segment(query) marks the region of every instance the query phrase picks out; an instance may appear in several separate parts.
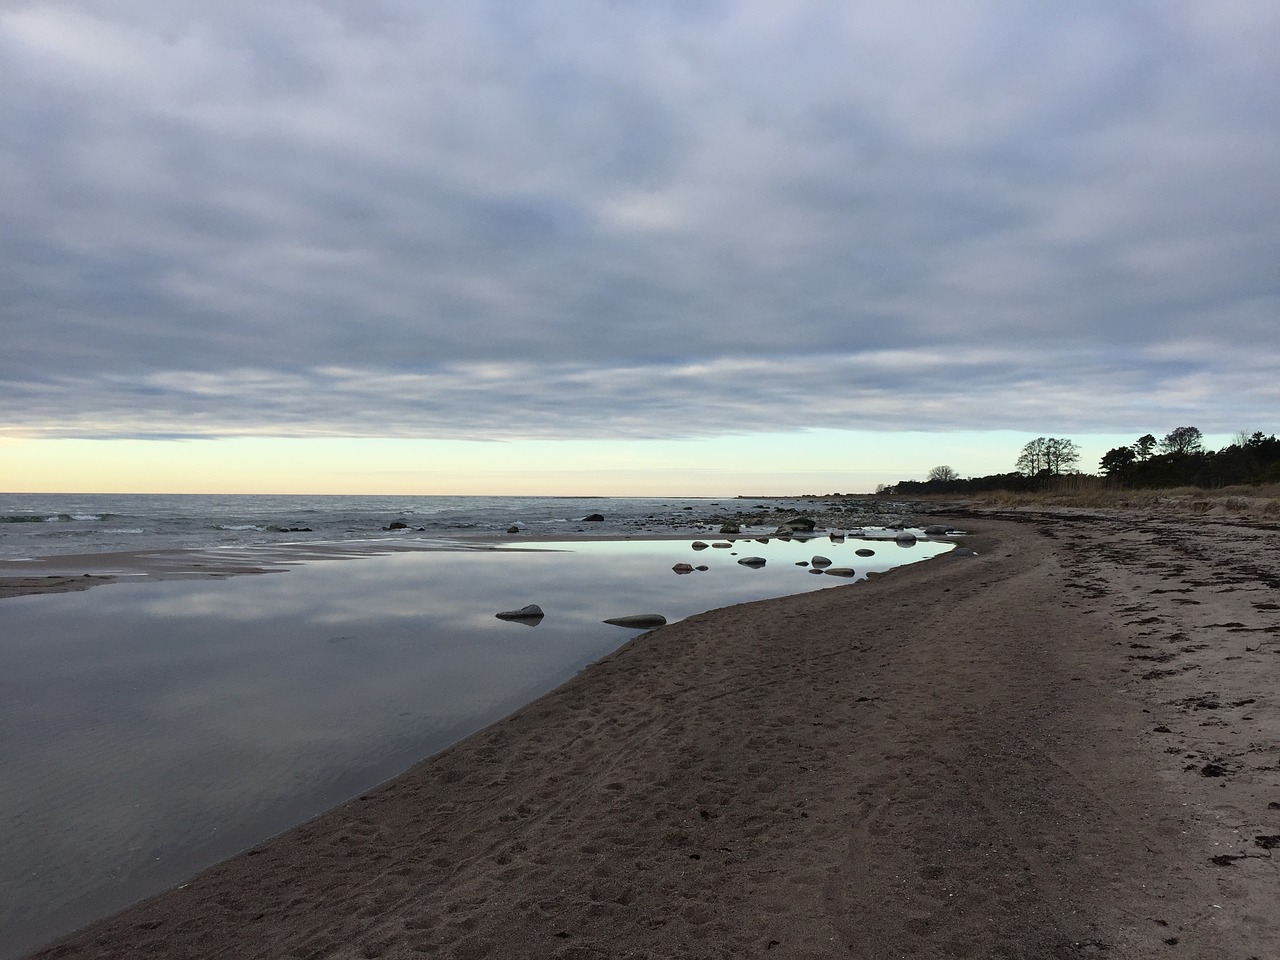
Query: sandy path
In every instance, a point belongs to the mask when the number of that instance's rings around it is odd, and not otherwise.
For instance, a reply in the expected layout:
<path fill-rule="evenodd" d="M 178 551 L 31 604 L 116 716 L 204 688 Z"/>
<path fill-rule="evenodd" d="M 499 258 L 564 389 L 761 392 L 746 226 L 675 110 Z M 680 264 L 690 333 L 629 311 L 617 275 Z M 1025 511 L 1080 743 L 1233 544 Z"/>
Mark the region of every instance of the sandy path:
<path fill-rule="evenodd" d="M 1280 956 L 1280 876 L 1265 837 L 1280 834 L 1280 741 L 1277 702 L 1276 532 L 1073 515 L 1063 518 L 969 519 L 979 557 L 949 556 L 858 585 L 731 608 L 646 634 L 541 700 L 354 802 L 205 873 L 188 884 L 66 939 L 40 956 L 107 957 L 1081 957 L 1239 958 Z M 1216 550 L 1236 548 L 1230 567 L 1213 563 Z"/>

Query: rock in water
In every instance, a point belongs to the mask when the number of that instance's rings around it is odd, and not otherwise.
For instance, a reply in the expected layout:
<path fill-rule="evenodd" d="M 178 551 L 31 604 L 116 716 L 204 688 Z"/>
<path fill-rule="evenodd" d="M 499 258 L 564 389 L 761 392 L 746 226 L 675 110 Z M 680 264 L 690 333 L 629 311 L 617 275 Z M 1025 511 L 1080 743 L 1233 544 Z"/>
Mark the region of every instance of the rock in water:
<path fill-rule="evenodd" d="M 688 574 L 694 571 L 693 565 L 683 562 L 675 564 L 672 568 L 673 571 L 678 574 Z"/>
<path fill-rule="evenodd" d="M 581 522 L 604 522 L 604 516 L 598 513 L 593 513 L 582 518 Z"/>
<path fill-rule="evenodd" d="M 530 604 L 517 610 L 506 611 L 495 614 L 496 618 L 512 621 L 526 621 L 541 620 L 545 615 L 543 610 L 538 604 Z"/>
<path fill-rule="evenodd" d="M 828 567 L 823 572 L 828 575 L 842 577 L 853 577 L 857 574 L 853 568 L 845 567 Z"/>
<path fill-rule="evenodd" d="M 664 616 L 656 614 L 640 614 L 607 619 L 602 622 L 607 624 L 644 629 L 665 625 L 667 621 Z"/>
<path fill-rule="evenodd" d="M 828 567 L 833 563 L 830 559 L 824 556 L 818 555 L 812 556 L 812 565 L 815 567 Z"/>
<path fill-rule="evenodd" d="M 869 557 L 875 554 L 874 550 L 867 548 L 860 548 L 855 551 L 856 555 L 860 557 Z"/>
<path fill-rule="evenodd" d="M 740 559 L 737 562 L 741 565 L 758 568 L 766 565 L 766 559 L 761 557 L 753 556 Z"/>

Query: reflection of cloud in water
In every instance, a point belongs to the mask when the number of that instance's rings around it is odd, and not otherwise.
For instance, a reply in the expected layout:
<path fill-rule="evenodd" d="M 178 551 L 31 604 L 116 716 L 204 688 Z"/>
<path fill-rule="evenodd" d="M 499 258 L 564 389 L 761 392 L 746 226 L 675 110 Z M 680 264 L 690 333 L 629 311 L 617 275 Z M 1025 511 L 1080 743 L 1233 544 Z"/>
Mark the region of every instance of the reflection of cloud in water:
<path fill-rule="evenodd" d="M 841 585 L 835 578 L 811 577 L 795 562 L 813 557 L 816 541 L 771 541 L 742 540 L 729 550 L 694 552 L 687 541 L 635 541 L 558 544 L 559 550 L 413 553 L 309 563 L 286 573 L 211 581 L 148 582 L 4 602 L 7 642 L 0 654 L 9 735 L 0 747 L 6 778 L 0 790 L 0 818 L 21 825 L 0 868 L 0 902 L 36 915 L 98 888 L 117 887 L 122 899 L 173 882 L 201 865 L 190 851 L 206 845 L 205 859 L 221 857 L 354 794 L 547 690 L 635 634 L 600 622 L 607 617 L 654 612 L 674 620 L 717 606 Z M 856 558 L 859 541 L 823 542 L 821 553 L 863 575 L 893 566 L 885 557 Z M 537 602 L 547 613 L 536 632 L 497 619 L 493 613 Z M 677 577 L 671 565 L 694 557 L 709 570 Z M 737 564 L 747 554 L 767 557 L 768 566 L 754 571 Z M 911 562 L 949 547 L 922 542 Z M 0 935 L 13 919 L 0 914 Z M 151 886 L 129 885 L 135 875 Z"/>

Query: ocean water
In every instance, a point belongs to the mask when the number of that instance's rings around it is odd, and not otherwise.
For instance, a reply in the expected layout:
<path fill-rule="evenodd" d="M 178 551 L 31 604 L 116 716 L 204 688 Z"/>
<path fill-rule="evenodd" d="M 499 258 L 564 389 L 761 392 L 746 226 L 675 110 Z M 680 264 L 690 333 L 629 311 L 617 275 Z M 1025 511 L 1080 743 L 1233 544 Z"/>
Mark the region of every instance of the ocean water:
<path fill-rule="evenodd" d="M 181 548 L 254 547 L 285 543 L 342 542 L 355 540 L 474 537 L 504 534 L 514 524 L 531 537 L 564 536 L 581 532 L 596 535 L 633 535 L 711 531 L 724 519 L 760 512 L 757 505 L 773 512 L 811 512 L 820 505 L 810 501 L 713 499 L 582 497 L 187 495 L 0 494 L 0 560 L 109 552 Z M 850 501 L 823 506 L 836 513 L 835 526 L 879 525 L 903 521 L 905 508 L 873 502 Z M 583 518 L 595 513 L 605 520 L 585 523 Z M 761 532 L 770 529 L 768 523 L 756 525 Z M 406 526 L 389 531 L 392 523 Z"/>
<path fill-rule="evenodd" d="M 657 611 L 672 621 L 729 604 L 838 586 L 949 550 L 949 541 L 896 543 L 891 533 L 868 521 L 892 522 L 892 510 L 827 513 L 848 527 L 861 520 L 869 539 L 817 536 L 810 539 L 767 538 L 782 512 L 815 512 L 816 503 L 606 498 L 46 497 L 0 497 L 5 568 L 21 570 L 23 557 L 177 548 L 271 553 L 285 543 L 382 541 L 457 549 L 349 552 L 349 559 L 324 559 L 323 551 L 264 575 L 170 580 L 138 577 L 82 592 L 0 599 L 0 890 L 0 958 L 7 959 L 195 874 L 199 870 L 352 797 L 556 687 L 636 634 L 601 622 L 608 617 Z M 535 624 L 501 621 L 494 614 L 530 603 L 542 605 L 547 615 Z M 851 579 L 812 573 L 815 554 L 857 571 Z M 741 512 L 746 536 L 721 537 L 718 526 Z M 594 539 L 542 541 L 538 535 L 571 536 L 580 529 Z M 464 549 L 449 539 L 481 538 L 485 549 Z M 684 561 L 707 569 L 679 576 L 671 567 Z M 504 535 L 514 522 L 529 534 L 517 538 Z M 765 558 L 765 566 L 741 565 L 747 555 Z"/>

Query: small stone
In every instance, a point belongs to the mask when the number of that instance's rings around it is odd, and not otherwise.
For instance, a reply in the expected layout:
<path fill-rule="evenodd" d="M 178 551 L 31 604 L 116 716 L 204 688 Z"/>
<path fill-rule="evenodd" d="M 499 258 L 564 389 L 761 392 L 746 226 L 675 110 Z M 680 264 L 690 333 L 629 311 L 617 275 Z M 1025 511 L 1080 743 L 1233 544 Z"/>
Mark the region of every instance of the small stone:
<path fill-rule="evenodd" d="M 644 629 L 665 625 L 667 621 L 664 616 L 656 614 L 640 614 L 607 619 L 602 622 L 607 624 Z"/>
<path fill-rule="evenodd" d="M 517 610 L 506 611 L 495 614 L 497 618 L 505 620 L 535 620 L 543 618 L 545 615 L 543 610 L 538 604 L 530 604 Z"/>

